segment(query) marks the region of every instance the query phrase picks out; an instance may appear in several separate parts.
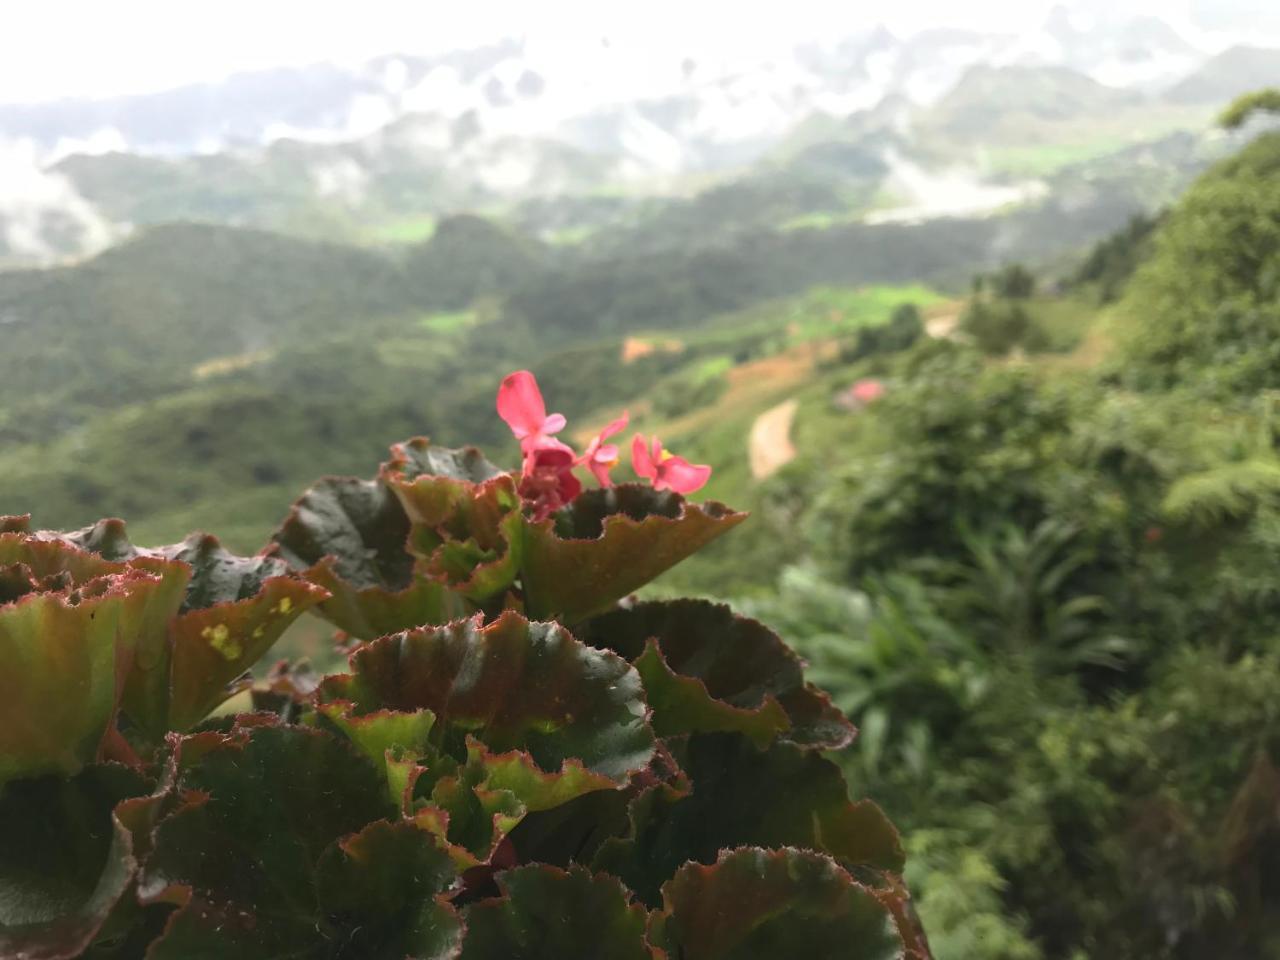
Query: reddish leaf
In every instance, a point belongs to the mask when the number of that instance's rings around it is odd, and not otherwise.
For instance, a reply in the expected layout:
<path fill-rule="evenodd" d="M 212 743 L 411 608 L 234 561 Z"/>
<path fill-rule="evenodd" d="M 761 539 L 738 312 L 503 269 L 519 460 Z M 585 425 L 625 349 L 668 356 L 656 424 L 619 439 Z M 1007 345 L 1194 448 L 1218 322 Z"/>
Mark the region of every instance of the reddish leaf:
<path fill-rule="evenodd" d="M 714 501 L 696 505 L 675 494 L 633 484 L 589 491 L 547 520 L 527 523 L 521 573 L 525 591 L 525 604 L 530 616 L 574 622 L 602 611 L 743 521 L 747 516 Z"/>

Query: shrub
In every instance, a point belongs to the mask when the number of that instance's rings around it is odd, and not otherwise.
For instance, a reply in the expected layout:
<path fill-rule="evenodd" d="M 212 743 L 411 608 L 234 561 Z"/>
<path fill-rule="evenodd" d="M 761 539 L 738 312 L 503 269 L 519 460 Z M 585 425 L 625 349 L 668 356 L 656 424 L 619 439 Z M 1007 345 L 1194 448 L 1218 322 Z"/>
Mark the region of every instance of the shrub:
<path fill-rule="evenodd" d="M 969 304 L 961 318 L 960 329 L 967 334 L 981 351 L 989 355 L 1003 356 L 1016 348 L 1029 352 L 1042 352 L 1048 349 L 1049 343 L 1047 335 L 1036 323 L 1025 305 L 1019 301 L 988 301 L 976 299 Z"/>
<path fill-rule="evenodd" d="M 894 309 L 887 324 L 860 329 L 853 343 L 842 345 L 840 352 L 840 362 L 847 364 L 872 355 L 898 353 L 912 347 L 926 332 L 918 307 L 912 303 L 902 303 Z"/>
<path fill-rule="evenodd" d="M 635 445 L 635 469 L 653 483 L 610 485 L 617 421 L 580 456 L 554 437 L 564 418 L 548 415 L 529 375 L 504 380 L 498 408 L 523 444 L 523 469 L 508 474 L 473 449 L 441 449 L 420 438 L 397 445 L 374 479 L 324 478 L 303 495 L 262 554 L 235 558 L 209 536 L 158 549 L 134 548 L 115 519 L 69 534 L 29 530 L 23 517 L 0 521 L 0 857 L 0 955 L 23 957 L 129 956 L 270 958 L 772 957 L 801 944 L 813 957 L 927 958 L 901 877 L 903 853 L 895 830 L 871 801 L 851 802 L 840 769 L 821 752 L 846 746 L 854 730 L 825 694 L 802 678 L 801 662 L 773 631 L 707 601 L 628 602 L 630 592 L 745 519 L 720 503 L 685 500 L 710 473 L 642 440 Z M 302 664 L 279 663 L 255 683 L 245 673 L 304 608 L 328 618 L 351 646 L 348 672 L 319 678 Z M 248 697 L 249 712 L 210 714 L 237 692 Z M 580 463 L 603 483 L 586 493 L 572 468 Z"/>

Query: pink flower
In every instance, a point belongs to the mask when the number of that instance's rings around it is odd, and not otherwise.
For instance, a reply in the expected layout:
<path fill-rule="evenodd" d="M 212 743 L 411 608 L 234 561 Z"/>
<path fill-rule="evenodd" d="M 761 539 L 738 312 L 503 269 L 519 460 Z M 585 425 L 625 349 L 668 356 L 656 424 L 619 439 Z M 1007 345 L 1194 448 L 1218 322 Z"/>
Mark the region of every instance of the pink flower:
<path fill-rule="evenodd" d="M 607 444 L 603 441 L 625 429 L 629 421 L 628 413 L 624 411 L 621 417 L 611 422 L 595 437 L 591 440 L 582 456 L 577 462 L 585 465 L 602 487 L 611 487 L 612 483 L 609 472 L 620 460 L 619 448 L 613 444 Z"/>
<path fill-rule="evenodd" d="M 885 386 L 881 381 L 874 379 L 862 379 L 853 384 L 849 391 L 852 398 L 862 404 L 869 404 L 881 398 L 885 392 Z"/>
<path fill-rule="evenodd" d="M 575 455 L 571 448 L 547 437 L 546 443 L 527 452 L 519 488 L 520 496 L 533 508 L 533 519 L 541 520 L 576 498 L 582 492 L 582 484 L 572 472 L 575 462 Z"/>
<path fill-rule="evenodd" d="M 533 374 L 525 369 L 511 373 L 503 379 L 497 394 L 496 408 L 501 418 L 508 424 L 516 438 L 520 440 L 522 450 L 527 456 L 531 450 L 542 445 L 565 426 L 566 420 L 560 413 L 547 415 L 543 397 Z"/>
<path fill-rule="evenodd" d="M 650 480 L 655 490 L 669 490 L 681 494 L 689 494 L 703 487 L 710 478 L 711 470 L 709 466 L 691 464 L 683 458 L 669 454 L 655 436 L 650 443 L 638 433 L 633 439 L 632 450 L 633 469 L 637 475 Z"/>

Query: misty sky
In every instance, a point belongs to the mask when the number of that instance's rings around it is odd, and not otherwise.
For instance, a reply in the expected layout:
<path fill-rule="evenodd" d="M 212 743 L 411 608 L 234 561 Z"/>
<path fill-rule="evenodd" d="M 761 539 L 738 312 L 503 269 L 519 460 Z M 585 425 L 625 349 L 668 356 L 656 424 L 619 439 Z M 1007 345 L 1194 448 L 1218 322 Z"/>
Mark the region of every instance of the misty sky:
<path fill-rule="evenodd" d="M 961 26 L 979 29 L 1027 29 L 1040 22 L 1054 0 L 657 0 L 621 3 L 577 0 L 479 0 L 469 3 L 446 0 L 227 0 L 193 3 L 188 0 L 18 0 L 0 4 L 0 102 L 30 101 L 65 96 L 100 96 L 152 90 L 247 69 L 327 60 L 349 62 L 387 52 L 415 53 L 468 46 L 506 35 L 527 35 L 570 56 L 585 43 L 611 42 L 661 53 L 732 56 L 759 55 L 790 41 L 845 34 L 882 22 L 899 33 L 931 26 Z M 1280 0 L 1069 0 L 1068 7 L 1079 14 L 1156 13 L 1188 32 L 1231 29 L 1234 39 L 1280 37 Z"/>

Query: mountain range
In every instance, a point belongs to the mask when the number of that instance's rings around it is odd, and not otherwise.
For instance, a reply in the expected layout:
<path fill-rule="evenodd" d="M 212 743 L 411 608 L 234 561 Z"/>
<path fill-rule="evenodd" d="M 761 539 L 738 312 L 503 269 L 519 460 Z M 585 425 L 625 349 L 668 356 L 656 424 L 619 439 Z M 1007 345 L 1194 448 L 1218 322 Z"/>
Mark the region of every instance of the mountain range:
<path fill-rule="evenodd" d="M 564 53 L 519 38 L 433 56 L 383 56 L 353 67 L 328 64 L 267 70 L 147 95 L 0 106 L 0 267 L 44 264 L 96 252 L 148 224 L 189 221 L 264 228 L 314 238 L 372 243 L 411 241 L 427 236 L 439 217 L 466 210 L 501 216 L 553 243 L 581 242 L 604 226 L 683 224 L 690 209 L 712 214 L 730 198 L 752 191 L 775 224 L 915 217 L 1002 208 L 1052 190 L 1051 174 L 1182 131 L 1203 131 L 1214 110 L 1241 92 L 1280 80 L 1280 51 L 1239 45 L 1214 54 L 1155 17 L 1082 24 L 1061 6 L 1032 33 L 988 34 L 947 28 L 898 37 L 883 27 L 823 43 L 799 44 L 771 58 L 731 62 L 687 56 L 665 60 L 614 47 Z"/>

